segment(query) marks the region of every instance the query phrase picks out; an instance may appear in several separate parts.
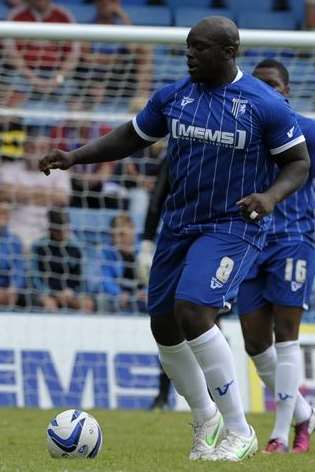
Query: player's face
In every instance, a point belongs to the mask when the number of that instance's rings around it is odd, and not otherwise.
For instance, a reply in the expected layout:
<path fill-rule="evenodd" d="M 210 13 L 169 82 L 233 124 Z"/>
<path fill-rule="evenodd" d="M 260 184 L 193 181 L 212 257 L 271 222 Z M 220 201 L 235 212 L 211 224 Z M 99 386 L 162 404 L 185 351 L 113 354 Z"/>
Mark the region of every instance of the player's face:
<path fill-rule="evenodd" d="M 283 95 L 288 96 L 289 91 L 289 87 L 284 81 L 278 69 L 270 67 L 262 67 L 260 68 L 256 68 L 253 73 L 254 76 L 259 79 L 266 83 Z"/>
<path fill-rule="evenodd" d="M 118 250 L 125 252 L 132 252 L 134 248 L 135 236 L 134 227 L 132 223 L 124 223 L 113 229 L 113 241 Z"/>
<path fill-rule="evenodd" d="M 69 230 L 67 225 L 53 225 L 50 229 L 50 236 L 53 241 L 62 242 L 60 241 L 64 241 L 68 238 L 69 232 Z"/>
<path fill-rule="evenodd" d="M 45 12 L 50 4 L 50 0 L 28 0 L 31 7 L 39 12 Z"/>
<path fill-rule="evenodd" d="M 187 38 L 187 51 L 186 53 L 188 69 L 190 75 L 193 81 L 212 82 L 215 78 L 217 74 L 222 68 L 222 64 L 225 63 L 224 58 L 225 57 L 222 53 L 222 46 L 209 35 L 204 33 L 200 28 L 193 28 L 190 32 Z"/>
<path fill-rule="evenodd" d="M 104 17 L 111 16 L 120 4 L 119 0 L 97 0 L 96 3 L 97 9 L 100 16 Z"/>

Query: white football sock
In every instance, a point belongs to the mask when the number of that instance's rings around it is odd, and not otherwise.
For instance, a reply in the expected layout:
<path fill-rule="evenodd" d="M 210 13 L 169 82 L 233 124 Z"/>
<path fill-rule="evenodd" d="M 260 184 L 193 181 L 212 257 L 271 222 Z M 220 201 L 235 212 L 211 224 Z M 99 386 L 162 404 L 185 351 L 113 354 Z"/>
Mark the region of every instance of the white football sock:
<path fill-rule="evenodd" d="M 224 336 L 216 325 L 209 330 L 191 341 L 187 341 L 203 371 L 210 391 L 214 400 L 223 416 L 225 427 L 231 431 L 235 432 L 242 436 L 250 436 L 250 429 L 246 420 L 240 394 L 238 381 L 236 375 L 232 353 L 230 348 Z"/>
<path fill-rule="evenodd" d="M 276 412 L 275 425 L 270 438 L 280 438 L 286 445 L 288 444 L 289 432 L 292 421 L 300 380 L 300 350 L 298 341 L 289 341 L 275 344 L 277 355 L 277 360 L 275 376 L 275 390 Z"/>
<path fill-rule="evenodd" d="M 202 371 L 191 350 L 186 341 L 177 345 L 171 346 L 163 346 L 158 344 L 160 361 L 163 368 L 175 387 L 177 392 L 185 398 L 192 411 L 193 421 L 200 424 L 213 417 L 217 410 L 215 403 L 211 399 L 207 387 L 206 381 Z"/>
<path fill-rule="evenodd" d="M 276 349 L 274 344 L 267 349 L 263 352 L 257 355 L 251 357 L 256 367 L 258 375 L 269 389 L 274 393 L 275 376 L 277 357 Z M 312 412 L 310 404 L 303 397 L 299 391 L 298 393 L 295 406 L 294 413 L 295 422 L 298 424 L 308 420 Z"/>

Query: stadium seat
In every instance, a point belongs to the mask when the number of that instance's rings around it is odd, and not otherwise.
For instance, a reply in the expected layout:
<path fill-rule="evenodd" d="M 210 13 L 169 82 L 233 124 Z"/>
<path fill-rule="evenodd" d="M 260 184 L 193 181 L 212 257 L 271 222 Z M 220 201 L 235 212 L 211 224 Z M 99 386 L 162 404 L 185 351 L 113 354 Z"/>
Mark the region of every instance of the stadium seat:
<path fill-rule="evenodd" d="M 82 4 L 71 4 L 67 5 L 67 7 L 68 11 L 69 9 L 73 15 L 75 19 L 78 23 L 95 23 L 96 11 L 94 5 Z"/>
<path fill-rule="evenodd" d="M 61 5 L 66 8 L 69 8 L 74 5 L 84 5 L 86 4 L 85 0 L 54 0 L 54 3 Z"/>
<path fill-rule="evenodd" d="M 98 210 L 75 208 L 70 208 L 69 210 L 70 224 L 71 230 L 81 243 L 85 245 L 97 244 L 104 242 L 104 238 L 108 235 L 112 218 L 118 214 L 117 210 Z"/>
<path fill-rule="evenodd" d="M 198 7 L 205 8 L 210 8 L 211 4 L 211 0 L 167 0 L 166 2 L 171 9 L 174 9 L 182 7 L 195 7 L 200 8 Z"/>
<path fill-rule="evenodd" d="M 191 27 L 202 19 L 207 16 L 213 15 L 224 16 L 233 19 L 233 15 L 230 10 L 205 8 L 184 7 L 186 8 L 180 8 L 176 9 L 174 13 L 175 25 L 185 27 Z"/>
<path fill-rule="evenodd" d="M 180 79 L 187 74 L 187 68 L 186 59 L 184 54 L 171 54 L 168 47 L 160 48 L 155 48 L 154 53 L 153 69 L 154 73 L 154 78 L 155 88 L 159 88 Z"/>
<path fill-rule="evenodd" d="M 129 5 L 138 6 L 147 6 L 148 4 L 147 0 L 123 0 L 122 3 L 124 10 L 125 8 L 125 7 Z"/>
<path fill-rule="evenodd" d="M 134 25 L 155 26 L 171 26 L 171 15 L 170 11 L 168 7 L 160 6 L 126 6 L 124 9 L 128 15 L 131 21 Z"/>
<path fill-rule="evenodd" d="M 251 11 L 262 12 L 270 12 L 273 10 L 274 0 L 259 0 L 255 2 L 252 0 L 227 0 L 227 4 L 229 8 L 233 13 L 235 17 L 238 17 L 240 14 Z"/>
<path fill-rule="evenodd" d="M 297 24 L 300 29 L 304 24 L 305 22 L 305 2 L 303 1 L 292 0 L 288 0 L 290 10 L 293 14 L 295 18 Z"/>
<path fill-rule="evenodd" d="M 9 9 L 5 4 L 1 3 L 0 4 L 0 20 L 6 20 L 8 15 Z"/>
<path fill-rule="evenodd" d="M 75 208 L 69 208 L 70 227 L 73 234 L 83 246 L 83 247 L 103 243 L 108 240 L 110 232 L 110 225 L 113 218 L 119 214 L 121 214 L 121 210 L 109 209 L 100 210 Z M 136 234 L 139 235 L 143 229 L 143 221 L 144 215 L 138 215 L 129 214 L 134 222 L 136 230 Z"/>
<path fill-rule="evenodd" d="M 296 27 L 296 21 L 292 13 L 286 12 L 272 12 L 268 13 L 260 12 L 247 12 L 245 13 L 241 13 L 238 18 L 238 25 L 240 28 L 251 29 L 263 29 L 286 30 L 294 30 Z"/>

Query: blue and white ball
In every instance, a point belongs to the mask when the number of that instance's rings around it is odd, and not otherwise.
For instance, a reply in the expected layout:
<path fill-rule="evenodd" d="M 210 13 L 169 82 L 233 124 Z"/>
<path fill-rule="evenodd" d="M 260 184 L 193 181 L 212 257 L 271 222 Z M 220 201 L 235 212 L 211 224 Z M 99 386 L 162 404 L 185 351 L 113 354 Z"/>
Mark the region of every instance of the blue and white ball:
<path fill-rule="evenodd" d="M 103 441 L 102 431 L 98 423 L 94 417 L 83 411 L 72 409 L 63 412 L 59 414 L 49 423 L 47 431 L 48 449 L 51 456 L 55 458 L 64 457 L 68 457 L 95 458 L 99 453 L 102 447 Z"/>

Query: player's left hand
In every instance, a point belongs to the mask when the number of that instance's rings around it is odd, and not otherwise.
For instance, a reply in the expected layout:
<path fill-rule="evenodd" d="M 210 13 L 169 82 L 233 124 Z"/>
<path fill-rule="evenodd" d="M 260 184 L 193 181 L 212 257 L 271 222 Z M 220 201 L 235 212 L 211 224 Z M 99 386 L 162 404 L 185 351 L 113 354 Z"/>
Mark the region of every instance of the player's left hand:
<path fill-rule="evenodd" d="M 272 212 L 275 206 L 275 202 L 271 195 L 264 193 L 253 193 L 243 198 L 236 203 L 240 208 L 242 216 L 248 221 L 252 222 L 256 222 Z"/>

